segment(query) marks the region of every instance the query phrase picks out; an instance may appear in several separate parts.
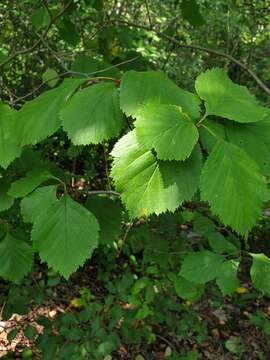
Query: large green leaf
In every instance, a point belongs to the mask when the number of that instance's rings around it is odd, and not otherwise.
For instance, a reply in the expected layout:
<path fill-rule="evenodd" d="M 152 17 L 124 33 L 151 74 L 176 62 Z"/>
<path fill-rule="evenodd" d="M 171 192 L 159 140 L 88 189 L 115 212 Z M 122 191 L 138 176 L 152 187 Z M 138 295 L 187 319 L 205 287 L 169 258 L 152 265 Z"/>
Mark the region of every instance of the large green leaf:
<path fill-rule="evenodd" d="M 94 196 L 89 196 L 87 200 L 86 205 L 87 209 L 93 213 L 97 219 L 100 227 L 100 244 L 111 244 L 116 241 L 119 236 L 121 228 L 122 214 L 122 210 L 120 205 L 121 205 L 119 201 L 115 201 L 106 197 Z"/>
<path fill-rule="evenodd" d="M 237 277 L 237 272 L 239 263 L 237 261 L 229 260 L 224 262 L 221 266 L 221 268 L 216 280 L 216 282 L 224 296 L 234 293 L 239 286 L 239 281 Z"/>
<path fill-rule="evenodd" d="M 203 293 L 205 287 L 201 284 L 196 284 L 193 282 L 187 280 L 183 277 L 178 275 L 175 282 L 175 286 L 176 294 L 180 297 L 186 300 L 191 301 L 195 301 L 200 298 Z"/>
<path fill-rule="evenodd" d="M 196 284 L 203 284 L 214 279 L 219 276 L 221 269 L 223 263 L 225 259 L 223 255 L 216 254 L 207 250 L 202 250 L 204 251 L 200 251 L 188 254 L 184 258 L 181 269 L 180 274 L 182 276 L 187 280 L 192 282 Z"/>
<path fill-rule="evenodd" d="M 248 124 L 238 124 L 236 123 L 226 124 L 225 130 L 229 141 L 240 147 L 244 149 L 246 153 L 258 163 L 260 167 L 262 172 L 267 175 L 270 175 L 270 117 L 265 120 L 256 123 Z"/>
<path fill-rule="evenodd" d="M 25 222 L 33 223 L 35 220 L 43 210 L 55 202 L 56 198 L 56 186 L 45 186 L 36 189 L 36 190 L 28 195 L 22 199 L 20 206 L 21 206 L 21 211 L 23 218 Z"/>
<path fill-rule="evenodd" d="M 157 103 L 149 103 L 143 107 L 139 114 L 135 123 L 136 129 L 136 134 L 138 142 L 149 149 L 153 148 L 156 150 L 158 158 L 164 160 L 184 160 L 189 157 L 194 147 L 198 140 L 199 134 L 197 128 L 187 115 L 183 112 L 179 106 L 171 105 L 160 105 Z"/>
<path fill-rule="evenodd" d="M 266 255 L 262 254 L 250 254 L 252 257 L 252 264 L 250 272 L 252 282 L 257 289 L 267 294 L 268 295 L 270 295 L 270 260 Z"/>
<path fill-rule="evenodd" d="M 237 233 L 245 235 L 255 225 L 261 213 L 263 202 L 267 192 L 266 181 L 264 177 L 260 174 L 258 165 L 241 149 L 234 145 L 224 141 L 220 141 L 215 147 L 208 158 L 203 168 L 200 187 L 201 189 L 201 198 L 209 203 L 214 214 L 218 215 L 224 224 L 231 226 Z"/>
<path fill-rule="evenodd" d="M 16 238 L 9 233 L 8 233 L 4 239 L 0 243 L 0 259 L 1 257 L 0 266 L 0 276 L 7 280 L 12 281 L 16 283 L 20 282 L 26 274 L 30 271 L 32 264 L 33 251 L 30 245 L 29 246 L 26 242 L 19 238 Z"/>
<path fill-rule="evenodd" d="M 168 211 L 173 211 L 185 200 L 190 200 L 197 189 L 198 185 L 198 181 L 202 164 L 199 150 L 197 148 L 189 159 L 184 162 L 161 162 L 160 164 L 150 150 L 145 150 L 143 146 L 139 145 L 136 139 L 135 132 L 132 131 L 120 139 L 113 149 L 112 153 L 114 160 L 111 174 L 114 180 L 117 191 L 121 192 L 121 197 L 129 212 L 131 217 L 137 217 L 154 213 L 158 214 Z"/>
<path fill-rule="evenodd" d="M 83 80 L 81 79 L 66 79 L 60 86 L 51 90 L 45 92 L 33 100 L 28 102 L 17 112 L 16 125 L 16 135 L 22 145 L 35 144 L 51 135 L 60 127 L 61 123 L 59 116 L 59 112 L 62 107 L 75 90 L 79 87 Z"/>
<path fill-rule="evenodd" d="M 129 116 L 136 117 L 142 106 L 151 101 L 155 101 L 164 104 L 170 104 L 182 107 L 184 112 L 185 112 L 189 115 L 191 119 L 198 119 L 200 115 L 200 102 L 197 96 L 181 89 L 162 73 L 152 71 L 144 72 L 128 71 L 123 77 L 121 81 L 120 92 L 120 102 L 122 110 Z"/>
<path fill-rule="evenodd" d="M 251 94 L 247 88 L 239 85 L 232 82 L 224 70 L 219 68 L 213 68 L 198 76 L 195 85 L 198 95 L 205 101 L 206 113 L 209 115 L 215 115 L 219 116 L 242 123 L 247 123 L 261 121 L 266 117 L 266 109 L 258 104 L 255 97 Z"/>
<path fill-rule="evenodd" d="M 46 170 L 42 169 L 36 169 L 38 170 L 29 171 L 26 175 L 26 176 L 12 183 L 10 188 L 7 194 L 15 198 L 18 197 L 23 197 L 27 195 L 37 188 L 39 185 L 48 180 L 54 177 L 53 176 L 52 174 Z"/>
<path fill-rule="evenodd" d="M 123 117 L 120 108 L 118 91 L 113 83 L 101 83 L 89 87 L 75 94 L 63 109 L 61 112 L 61 116 L 63 123 L 64 130 L 66 130 L 70 138 L 75 145 L 86 145 L 92 143 L 97 144 L 114 137 L 118 136 L 124 124 L 123 121 Z"/>
<path fill-rule="evenodd" d="M 99 226 L 95 217 L 86 209 L 78 203 L 71 199 L 68 195 L 64 195 L 62 198 L 43 210 L 35 220 L 32 231 L 32 238 L 35 248 L 39 253 L 41 259 L 46 262 L 56 271 L 58 271 L 66 278 L 85 262 L 85 260 L 91 256 L 92 252 L 98 243 L 98 238 Z"/>
<path fill-rule="evenodd" d="M 21 147 L 17 143 L 13 135 L 14 122 L 14 118 L 16 113 L 17 112 L 13 110 L 8 106 L 4 104 L 0 104 L 0 166 L 6 169 L 8 166 L 15 158 L 20 156 L 21 152 Z"/>

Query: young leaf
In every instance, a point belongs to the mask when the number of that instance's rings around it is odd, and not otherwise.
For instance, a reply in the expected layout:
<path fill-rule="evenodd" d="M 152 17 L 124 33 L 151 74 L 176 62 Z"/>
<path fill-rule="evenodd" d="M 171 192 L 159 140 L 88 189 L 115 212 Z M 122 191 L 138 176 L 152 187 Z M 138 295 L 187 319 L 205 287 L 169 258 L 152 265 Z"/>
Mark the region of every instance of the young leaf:
<path fill-rule="evenodd" d="M 119 201 L 114 201 L 108 198 L 97 196 L 89 196 L 86 204 L 86 208 L 94 214 L 97 219 L 100 226 L 100 244 L 112 244 L 116 240 L 120 233 L 121 228 L 122 214 L 121 206 Z"/>
<path fill-rule="evenodd" d="M 53 175 L 48 172 L 47 170 L 41 169 L 36 169 L 38 170 L 29 171 L 26 175 L 26 176 L 12 183 L 10 188 L 7 194 L 15 198 L 19 197 L 23 197 L 27 195 L 37 188 L 39 185 L 48 180 L 54 177 L 53 176 Z"/>
<path fill-rule="evenodd" d="M 124 125 L 119 103 L 119 96 L 118 91 L 113 83 L 100 83 L 89 87 L 75 94 L 63 109 L 61 112 L 61 116 L 63 123 L 63 127 L 74 144 L 79 145 L 96 144 L 117 136 L 120 132 Z"/>
<path fill-rule="evenodd" d="M 195 95 L 181 89 L 162 73 L 151 71 L 145 72 L 127 71 L 121 80 L 120 93 L 120 102 L 122 110 L 129 116 L 136 117 L 142 106 L 149 102 L 158 102 L 161 104 L 167 104 L 176 105 L 182 107 L 183 111 L 188 114 L 191 119 L 195 120 L 199 118 L 200 114 L 200 99 Z"/>
<path fill-rule="evenodd" d="M 204 284 L 209 281 L 213 280 L 219 276 L 224 260 L 224 256 L 211 252 L 207 250 L 191 253 L 185 256 L 180 273 L 185 279 L 192 282 L 196 284 Z"/>
<path fill-rule="evenodd" d="M 220 217 L 223 223 L 232 227 L 238 233 L 244 235 L 255 225 L 261 213 L 263 202 L 267 192 L 266 181 L 264 177 L 260 174 L 258 166 L 243 150 L 234 145 L 221 140 L 215 147 L 205 163 L 202 171 L 200 188 L 202 200 L 209 203 L 214 214 Z"/>
<path fill-rule="evenodd" d="M 51 90 L 45 92 L 33 100 L 28 102 L 17 112 L 16 133 L 17 136 L 20 141 L 21 145 L 35 144 L 51 135 L 60 127 L 61 123 L 59 117 L 59 112 L 60 110 L 67 100 L 79 86 L 84 81 L 81 79 L 66 79 L 60 86 Z"/>
<path fill-rule="evenodd" d="M 4 104 L 0 104 L 0 166 L 6 169 L 12 161 L 16 158 L 20 156 L 21 152 L 21 147 L 17 143 L 13 133 L 14 125 L 14 119 L 16 112 L 8 106 Z"/>
<path fill-rule="evenodd" d="M 252 282 L 255 287 L 256 288 L 264 293 L 268 295 L 270 295 L 270 260 L 266 255 L 262 254 L 250 254 L 252 257 L 252 264 L 250 272 Z"/>
<path fill-rule="evenodd" d="M 113 168 L 111 173 L 115 183 L 116 188 L 122 195 L 122 199 L 128 210 L 132 218 L 148 215 L 154 213 L 159 214 L 168 210 L 173 211 L 185 200 L 191 199 L 197 189 L 201 166 L 201 158 L 199 150 L 196 149 L 190 159 L 183 162 L 162 162 L 159 164 L 153 154 L 137 143 L 135 132 L 132 131 L 120 139 L 113 149 L 112 154 L 114 158 Z"/>
<path fill-rule="evenodd" d="M 16 238 L 9 233 L 8 233 L 4 239 L 0 243 L 0 256 L 1 260 L 0 265 L 0 276 L 7 280 L 14 281 L 12 282 L 18 283 L 22 280 L 25 275 L 30 271 L 32 264 L 33 251 L 31 247 L 24 241 L 19 238 Z"/>
<path fill-rule="evenodd" d="M 32 238 L 35 248 L 39 253 L 41 260 L 46 262 L 55 270 L 67 278 L 83 264 L 86 259 L 90 257 L 94 249 L 98 243 L 98 238 L 99 226 L 95 217 L 86 209 L 78 203 L 71 199 L 68 195 L 64 195 L 60 200 L 58 200 L 43 211 L 40 214 L 35 220 L 32 231 Z"/>
<path fill-rule="evenodd" d="M 214 68 L 198 76 L 195 84 L 196 90 L 201 99 L 205 100 L 206 113 L 209 115 L 215 115 L 223 117 L 227 119 L 242 123 L 249 123 L 263 120 L 266 116 L 266 109 L 258 104 L 255 98 L 246 87 L 233 83 L 228 76 L 224 69 Z"/>
<path fill-rule="evenodd" d="M 235 261 L 231 260 L 228 260 L 221 265 L 221 267 L 220 271 L 216 280 L 216 282 L 224 296 L 234 293 L 239 286 L 239 281 L 237 277 L 237 272 L 239 263 Z"/>
<path fill-rule="evenodd" d="M 149 149 L 154 148 L 157 153 L 157 157 L 162 160 L 184 160 L 189 157 L 194 147 L 198 140 L 199 134 L 197 128 L 187 115 L 183 113 L 180 107 L 173 105 L 160 105 L 157 103 L 149 103 L 143 107 L 139 114 L 135 123 L 137 139 L 140 144 L 142 144 Z"/>
<path fill-rule="evenodd" d="M 36 189 L 35 191 L 31 193 L 27 196 L 23 198 L 20 205 L 21 207 L 21 211 L 24 221 L 29 223 L 33 223 L 42 211 L 48 207 L 55 202 L 56 198 L 56 186 L 45 186 Z"/>

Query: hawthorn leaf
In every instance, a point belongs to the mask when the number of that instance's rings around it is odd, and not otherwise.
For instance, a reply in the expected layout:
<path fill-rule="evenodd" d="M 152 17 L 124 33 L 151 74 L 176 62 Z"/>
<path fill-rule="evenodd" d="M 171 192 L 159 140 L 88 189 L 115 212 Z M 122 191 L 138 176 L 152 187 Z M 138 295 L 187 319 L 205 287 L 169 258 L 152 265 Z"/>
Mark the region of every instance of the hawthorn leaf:
<path fill-rule="evenodd" d="M 137 142 L 135 133 L 133 130 L 121 138 L 116 144 L 112 152 L 114 159 L 111 174 L 113 178 L 117 191 L 121 193 L 121 198 L 128 210 L 131 218 L 150 215 L 154 213 L 158 214 L 168 211 L 173 211 L 185 200 L 190 200 L 197 189 L 202 164 L 200 152 L 197 148 L 189 159 L 184 162 L 158 162 L 154 155 Z"/>
<path fill-rule="evenodd" d="M 23 218 L 24 222 L 29 223 L 33 223 L 42 211 L 48 207 L 55 202 L 56 198 L 56 186 L 44 186 L 37 189 L 22 199 L 21 204 L 20 202 L 21 211 Z"/>
<path fill-rule="evenodd" d="M 224 296 L 234 293 L 239 286 L 239 281 L 237 277 L 237 272 L 239 264 L 237 261 L 231 260 L 229 260 L 224 262 L 221 266 L 220 272 L 216 279 L 216 282 L 221 291 Z"/>
<path fill-rule="evenodd" d="M 61 85 L 51 90 L 44 92 L 33 100 L 26 102 L 24 106 L 17 112 L 16 119 L 16 133 L 21 145 L 35 144 L 51 135 L 60 127 L 61 123 L 59 116 L 60 110 L 68 99 L 80 85 L 85 80 L 79 79 L 65 79 Z"/>
<path fill-rule="evenodd" d="M 256 123 L 246 124 L 238 124 L 236 123 L 226 124 L 225 131 L 229 142 L 231 142 L 236 145 L 242 148 L 253 160 L 257 162 L 260 167 L 262 172 L 266 175 L 270 176 L 270 144 L 269 140 L 270 136 L 270 117 L 266 118 L 268 119 Z"/>
<path fill-rule="evenodd" d="M 177 295 L 182 298 L 189 301 L 193 302 L 199 299 L 203 293 L 204 291 L 204 286 L 201 284 L 195 284 L 195 283 L 185 279 L 185 278 L 181 276 L 177 276 L 175 283 L 175 290 Z"/>
<path fill-rule="evenodd" d="M 227 119 L 242 123 L 250 123 L 263 120 L 267 114 L 267 110 L 263 106 L 259 105 L 254 95 L 252 95 L 246 87 L 233 83 L 224 70 L 220 68 L 215 68 L 206 71 L 197 77 L 195 84 L 196 90 L 201 99 L 205 100 L 206 113 L 209 115 L 213 115 L 220 116 Z"/>
<path fill-rule="evenodd" d="M 88 210 L 92 212 L 97 219 L 100 227 L 100 244 L 112 244 L 116 240 L 120 233 L 121 227 L 122 217 L 122 213 L 121 206 L 119 201 L 115 201 L 106 197 L 96 196 L 89 196 L 85 205 Z"/>
<path fill-rule="evenodd" d="M 220 139 L 226 140 L 226 134 L 224 125 L 219 122 L 215 121 L 211 119 L 205 119 L 203 123 L 205 125 L 200 127 L 199 126 L 200 140 L 202 145 L 206 152 L 209 153 L 212 151 L 216 144 Z M 214 136 L 209 132 L 209 128 L 211 132 L 215 134 L 215 136 Z"/>
<path fill-rule="evenodd" d="M 0 166 L 6 169 L 12 161 L 16 158 L 20 156 L 22 148 L 18 144 L 14 135 L 14 119 L 16 111 L 11 109 L 8 105 L 0 104 Z"/>
<path fill-rule="evenodd" d="M 30 245 L 22 239 L 15 237 L 9 233 L 5 237 L 0 243 L 0 256 L 1 260 L 0 265 L 0 276 L 7 280 L 19 283 L 30 270 L 32 266 L 33 255 L 33 251 Z"/>
<path fill-rule="evenodd" d="M 120 108 L 118 91 L 113 83 L 100 83 L 86 88 L 76 93 L 68 102 L 61 112 L 61 116 L 64 130 L 66 131 L 73 144 L 78 145 L 97 144 L 114 137 L 118 136 L 124 125 L 123 118 Z"/>
<path fill-rule="evenodd" d="M 263 203 L 267 193 L 266 179 L 260 173 L 258 165 L 241 149 L 234 145 L 224 141 L 219 141 L 205 162 L 202 172 L 200 184 L 201 194 L 202 201 L 206 201 L 210 204 L 212 212 L 219 217 L 225 225 L 229 225 L 239 234 L 246 235 L 251 228 L 255 225 L 261 214 Z"/>
<path fill-rule="evenodd" d="M 205 22 L 200 12 L 200 10 L 196 0 L 183 0 L 181 4 L 181 9 L 183 17 L 186 20 L 192 25 L 195 27 L 199 27 L 203 25 Z"/>
<path fill-rule="evenodd" d="M 252 264 L 250 272 L 252 282 L 255 288 L 270 296 L 270 259 L 265 255 L 261 253 L 262 254 L 252 254 L 251 252 L 252 260 Z"/>
<path fill-rule="evenodd" d="M 187 280 L 192 282 L 196 284 L 204 284 L 218 277 L 219 276 L 225 257 L 219 254 L 216 254 L 207 250 L 202 251 L 194 252 L 187 255 L 184 258 L 181 269 L 180 274 L 183 277 Z"/>
<path fill-rule="evenodd" d="M 180 106 L 183 110 L 183 112 L 187 113 L 192 120 L 197 120 L 200 116 L 200 100 L 196 95 L 181 89 L 161 72 L 151 71 L 138 72 L 134 71 L 127 71 L 121 80 L 120 91 L 120 104 L 123 111 L 129 116 L 136 117 L 138 113 L 145 104 L 149 102 L 158 102 L 161 104 L 168 104 Z"/>
<path fill-rule="evenodd" d="M 73 200 L 67 195 L 63 195 L 61 199 L 57 201 L 42 211 L 39 216 L 35 218 L 32 231 L 32 238 L 35 250 L 39 252 L 40 258 L 56 271 L 57 271 L 67 279 L 71 273 L 75 272 L 91 255 L 93 251 L 98 245 L 98 241 L 99 225 L 94 215 L 78 203 Z"/>
<path fill-rule="evenodd" d="M 135 123 L 136 129 L 136 134 L 138 142 L 149 149 L 154 148 L 157 153 L 157 157 L 162 160 L 184 160 L 189 157 L 198 140 L 199 136 L 197 128 L 187 115 L 183 112 L 179 106 L 171 105 L 161 105 L 154 103 L 149 103 L 143 107 L 139 114 Z"/>
<path fill-rule="evenodd" d="M 52 174 L 46 170 L 42 169 L 36 169 L 38 170 L 34 170 L 27 172 L 26 176 L 12 183 L 8 192 L 8 196 L 9 195 L 15 198 L 19 197 L 23 197 L 27 195 L 37 188 L 39 185 L 48 180 L 53 178 Z"/>
<path fill-rule="evenodd" d="M 231 253 L 237 253 L 238 249 L 239 250 L 236 246 L 220 233 L 216 231 L 215 232 L 209 233 L 206 238 L 211 248 L 217 253 L 222 253 L 220 254 L 226 253 L 230 254 Z"/>

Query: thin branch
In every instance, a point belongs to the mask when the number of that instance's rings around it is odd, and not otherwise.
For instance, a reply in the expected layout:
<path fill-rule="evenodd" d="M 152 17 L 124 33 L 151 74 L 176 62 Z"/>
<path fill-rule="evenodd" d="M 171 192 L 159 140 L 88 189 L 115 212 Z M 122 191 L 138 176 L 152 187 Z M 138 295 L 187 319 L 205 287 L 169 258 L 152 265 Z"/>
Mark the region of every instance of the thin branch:
<path fill-rule="evenodd" d="M 54 19 L 53 18 L 53 16 L 51 10 L 49 8 L 47 0 L 42 0 L 43 5 L 45 8 L 49 16 L 50 20 Z"/>
<path fill-rule="evenodd" d="M 71 1 L 67 3 L 59 13 L 53 17 L 51 19 L 47 27 L 44 31 L 40 38 L 31 46 L 27 48 L 20 50 L 17 51 L 10 55 L 6 60 L 1 63 L 0 64 L 0 69 L 1 69 L 7 64 L 12 61 L 20 55 L 21 55 L 32 52 L 34 50 L 39 46 L 42 41 L 42 37 L 44 39 L 47 35 L 49 31 L 58 18 L 61 17 L 64 12 L 72 5 L 73 1 L 74 0 L 71 0 Z"/>
<path fill-rule="evenodd" d="M 127 26 L 143 29 L 147 31 L 153 32 L 158 35 L 158 36 L 167 40 L 174 44 L 178 47 L 187 48 L 212 54 L 226 59 L 234 63 L 240 67 L 244 70 L 255 80 L 259 87 L 263 90 L 270 96 L 270 89 L 252 70 L 245 64 L 240 61 L 229 54 L 223 53 L 223 52 L 208 48 L 198 45 L 189 44 L 185 44 L 175 38 L 168 35 L 145 25 L 140 25 L 135 23 L 117 19 L 114 19 L 113 22 L 117 22 Z"/>
<path fill-rule="evenodd" d="M 117 192 L 112 190 L 95 190 L 87 191 L 83 190 L 83 192 L 88 194 L 89 195 L 111 195 L 119 197 L 120 195 L 121 194 Z"/>
<path fill-rule="evenodd" d="M 145 0 L 145 2 L 147 13 L 149 24 L 150 28 L 154 27 L 153 26 L 151 19 L 149 8 L 148 0 Z"/>

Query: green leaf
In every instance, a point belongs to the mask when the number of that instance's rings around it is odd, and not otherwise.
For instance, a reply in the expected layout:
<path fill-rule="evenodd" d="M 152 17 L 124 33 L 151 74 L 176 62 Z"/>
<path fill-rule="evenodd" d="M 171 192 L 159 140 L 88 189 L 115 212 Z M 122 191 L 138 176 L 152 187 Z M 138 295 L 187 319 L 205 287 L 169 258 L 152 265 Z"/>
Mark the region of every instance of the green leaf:
<path fill-rule="evenodd" d="M 115 242 L 120 233 L 121 228 L 122 216 L 122 212 L 121 207 L 119 201 L 114 201 L 108 198 L 97 196 L 89 196 L 86 205 L 87 209 L 93 213 L 97 219 L 100 226 L 100 244 L 113 244 L 114 240 Z"/>
<path fill-rule="evenodd" d="M 77 145 L 97 144 L 114 137 L 118 136 L 124 125 L 123 119 L 119 104 L 119 98 L 118 91 L 113 83 L 100 83 L 89 87 L 75 94 L 63 109 L 61 113 L 61 117 L 63 122 L 63 127 L 74 144 Z"/>
<path fill-rule="evenodd" d="M 43 74 L 42 76 L 42 80 L 47 83 L 50 87 L 54 87 L 58 82 L 59 78 L 57 72 L 53 69 L 52 68 L 48 68 Z"/>
<path fill-rule="evenodd" d="M 13 110 L 8 106 L 4 104 L 0 104 L 0 166 L 6 169 L 12 161 L 16 158 L 20 156 L 21 152 L 21 147 L 17 143 L 13 136 L 14 120 L 15 115 L 16 111 Z"/>
<path fill-rule="evenodd" d="M 219 139 L 227 140 L 226 139 L 226 135 L 224 125 L 218 122 L 211 119 L 205 119 L 203 123 L 206 127 L 202 126 L 199 128 L 200 138 L 201 144 L 208 154 L 212 151 L 216 144 Z M 209 130 L 217 136 L 214 136 L 206 129 L 211 129 Z"/>
<path fill-rule="evenodd" d="M 32 238 L 35 248 L 39 253 L 41 260 L 45 262 L 56 271 L 57 271 L 67 279 L 70 275 L 90 257 L 94 249 L 98 243 L 98 237 L 99 227 L 96 218 L 89 211 L 66 195 L 45 209 L 35 220 L 32 231 Z"/>
<path fill-rule="evenodd" d="M 35 144 L 51 135 L 60 127 L 61 123 L 59 116 L 59 111 L 68 99 L 84 80 L 81 79 L 66 79 L 60 86 L 51 90 L 45 92 L 33 100 L 28 102 L 17 112 L 16 135 L 20 141 L 21 145 Z"/>
<path fill-rule="evenodd" d="M 144 106 L 140 112 L 135 123 L 137 139 L 140 144 L 142 144 L 149 149 L 153 148 L 156 150 L 158 158 L 164 160 L 184 160 L 189 157 L 200 136 L 196 127 L 187 115 L 183 113 L 180 107 L 173 105 L 160 105 L 155 103 L 151 103 Z"/>
<path fill-rule="evenodd" d="M 193 302 L 199 299 L 203 293 L 204 289 L 204 286 L 200 284 L 196 284 L 193 282 L 187 280 L 183 277 L 179 275 L 176 279 L 175 285 L 175 289 L 178 296 L 186 300 Z"/>
<path fill-rule="evenodd" d="M 78 44 L 80 41 L 80 35 L 77 31 L 75 24 L 66 18 L 64 18 L 58 28 L 60 37 L 67 43 L 74 46 Z"/>
<path fill-rule="evenodd" d="M 23 197 L 27 195 L 37 188 L 39 185 L 48 180 L 54 177 L 53 176 L 53 175 L 48 172 L 47 170 L 41 169 L 36 169 L 38 170 L 29 171 L 26 175 L 26 176 L 12 183 L 10 188 L 7 194 L 15 198 L 19 197 Z"/>
<path fill-rule="evenodd" d="M 270 175 L 270 144 L 269 140 L 270 136 L 270 116 L 265 120 L 257 123 L 247 124 L 235 124 L 237 123 L 226 124 L 225 130 L 229 141 L 238 146 L 242 148 L 253 160 L 257 162 L 260 167 L 262 172 L 266 175 Z"/>
<path fill-rule="evenodd" d="M 196 284 L 204 284 L 209 281 L 213 280 L 219 276 L 224 258 L 222 255 L 216 254 L 207 250 L 191 253 L 185 256 L 183 262 L 180 274 L 183 277 L 187 280 L 192 282 Z"/>
<path fill-rule="evenodd" d="M 214 68 L 198 76 L 195 85 L 198 95 L 205 101 L 206 113 L 209 115 L 215 115 L 219 116 L 242 123 L 247 123 L 261 121 L 266 117 L 266 109 L 258 104 L 255 97 L 252 95 L 246 87 L 233 83 L 228 76 L 224 69 Z"/>
<path fill-rule="evenodd" d="M 10 187 L 10 183 L 9 179 L 5 176 L 5 177 L 0 179 L 0 211 L 3 211 L 8 209 L 12 206 L 14 202 L 14 198 L 9 195 L 7 193 Z"/>
<path fill-rule="evenodd" d="M 265 255 L 261 253 L 262 254 L 252 254 L 251 252 L 252 260 L 252 264 L 250 272 L 252 282 L 255 287 L 256 288 L 264 293 L 268 295 L 270 295 L 270 259 Z"/>
<path fill-rule="evenodd" d="M 198 119 L 200 115 L 200 102 L 197 96 L 181 89 L 162 73 L 151 71 L 145 72 L 127 71 L 121 80 L 120 93 L 120 102 L 122 110 L 129 116 L 136 117 L 142 106 L 149 102 L 158 102 L 161 104 L 167 104 L 176 105 L 182 107 L 183 111 L 188 114 L 191 119 Z"/>
<path fill-rule="evenodd" d="M 42 211 L 48 207 L 55 202 L 56 198 L 56 186 L 45 186 L 36 189 L 36 190 L 27 196 L 23 198 L 20 205 L 21 207 L 21 211 L 24 221 L 29 223 L 33 223 Z"/>
<path fill-rule="evenodd" d="M 215 232 L 209 233 L 206 237 L 208 241 L 209 244 L 213 250 L 214 251 L 218 253 L 226 253 L 230 254 L 231 253 L 235 253 L 238 251 L 237 247 L 228 240 L 221 234 L 216 231 Z"/>
<path fill-rule="evenodd" d="M 45 8 L 41 8 L 36 10 L 31 14 L 31 16 L 30 20 L 33 26 L 38 30 L 47 26 L 50 20 L 47 10 Z"/>
<path fill-rule="evenodd" d="M 135 133 L 133 130 L 120 139 L 113 149 L 112 153 L 114 160 L 111 174 L 115 182 L 116 190 L 122 194 L 122 200 L 126 206 L 132 218 L 142 216 L 149 215 L 153 213 L 159 214 L 168 210 L 173 211 L 185 200 L 191 199 L 198 187 L 198 181 L 202 164 L 199 150 L 197 147 L 189 159 L 184 162 L 158 162 L 153 154 L 137 143 Z"/>
<path fill-rule="evenodd" d="M 216 282 L 224 296 L 234 293 L 239 286 L 239 281 L 237 277 L 237 272 L 239 263 L 237 261 L 231 260 L 227 260 L 229 261 L 224 262 L 221 266 L 220 272 L 216 280 Z"/>
<path fill-rule="evenodd" d="M 19 238 L 16 238 L 9 233 L 8 233 L 4 239 L 0 243 L 0 256 L 1 260 L 0 265 L 0 276 L 7 280 L 19 283 L 30 270 L 32 266 L 32 262 L 33 252 L 31 247 L 24 241 Z"/>
<path fill-rule="evenodd" d="M 201 176 L 201 198 L 209 203 L 214 214 L 220 217 L 223 223 L 232 227 L 238 233 L 244 235 L 255 225 L 261 214 L 263 202 L 267 192 L 266 181 L 264 177 L 260 174 L 258 166 L 243 150 L 234 145 L 221 140 L 216 146 L 206 161 Z"/>
<path fill-rule="evenodd" d="M 204 24 L 204 20 L 201 15 L 199 7 L 196 1 L 194 0 L 183 0 L 181 4 L 181 9 L 183 17 L 186 20 L 192 25 L 196 27 L 202 26 Z"/>

